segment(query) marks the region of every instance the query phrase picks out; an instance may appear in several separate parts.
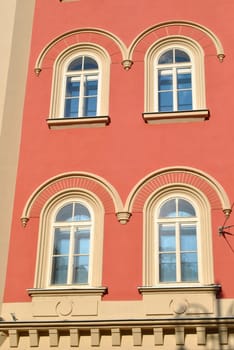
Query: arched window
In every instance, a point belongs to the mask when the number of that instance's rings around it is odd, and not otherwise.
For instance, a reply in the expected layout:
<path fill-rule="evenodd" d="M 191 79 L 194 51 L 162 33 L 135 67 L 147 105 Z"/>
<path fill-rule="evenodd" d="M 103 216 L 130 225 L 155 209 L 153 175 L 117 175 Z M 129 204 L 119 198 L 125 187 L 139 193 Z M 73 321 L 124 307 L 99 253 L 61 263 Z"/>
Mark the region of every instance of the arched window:
<path fill-rule="evenodd" d="M 174 122 L 197 121 L 205 120 L 209 118 L 209 112 L 206 108 L 205 93 L 204 60 L 204 54 L 202 49 L 199 44 L 192 39 L 178 36 L 173 37 L 162 38 L 151 46 L 147 52 L 145 58 L 145 111 L 142 116 L 147 123 L 163 123 Z"/>
<path fill-rule="evenodd" d="M 176 48 L 167 49 L 156 58 L 155 63 L 155 109 L 160 112 L 192 110 L 195 103 L 194 101 L 195 97 L 193 93 L 192 63 L 189 54 L 183 50 Z"/>
<path fill-rule="evenodd" d="M 87 288 L 100 287 L 102 284 L 102 264 L 103 242 L 104 209 L 102 204 L 95 194 L 88 191 L 68 190 L 60 193 L 48 200 L 41 212 L 37 259 L 37 263 L 34 288 L 45 289 L 56 288 Z"/>
<path fill-rule="evenodd" d="M 151 195 L 145 204 L 144 215 L 144 239 L 143 286 L 183 286 L 187 285 L 192 286 L 201 286 L 214 283 L 212 241 L 210 204 L 205 196 L 198 190 L 192 187 L 176 185 L 176 184 L 168 186 Z"/>
<path fill-rule="evenodd" d="M 94 58 L 87 56 L 80 56 L 72 61 L 67 67 L 66 76 L 65 92 L 64 105 L 64 118 L 71 118 L 95 116 L 97 115 L 97 107 L 99 90 L 99 69 L 98 64 Z"/>
<path fill-rule="evenodd" d="M 47 123 L 50 128 L 69 127 L 77 127 L 85 125 L 92 126 L 104 126 L 109 124 L 109 87 L 110 65 L 110 59 L 106 51 L 98 45 L 90 44 L 84 44 L 80 43 L 65 50 L 60 55 L 54 63 L 50 113 Z"/>
<path fill-rule="evenodd" d="M 156 279 L 161 283 L 164 282 L 199 282 L 198 269 L 198 260 L 197 227 L 198 218 L 194 207 L 189 201 L 179 197 L 174 197 L 161 204 L 157 211 L 156 218 L 156 235 L 155 239 L 156 253 L 156 263 L 158 267 L 157 271 L 158 275 Z"/>
<path fill-rule="evenodd" d="M 89 284 L 90 278 L 90 254 L 92 239 L 92 219 L 91 214 L 87 206 L 82 203 L 73 201 L 65 204 L 55 213 L 54 221 L 51 228 L 52 242 L 51 260 L 50 262 L 51 266 L 50 281 L 50 285 L 72 285 Z"/>

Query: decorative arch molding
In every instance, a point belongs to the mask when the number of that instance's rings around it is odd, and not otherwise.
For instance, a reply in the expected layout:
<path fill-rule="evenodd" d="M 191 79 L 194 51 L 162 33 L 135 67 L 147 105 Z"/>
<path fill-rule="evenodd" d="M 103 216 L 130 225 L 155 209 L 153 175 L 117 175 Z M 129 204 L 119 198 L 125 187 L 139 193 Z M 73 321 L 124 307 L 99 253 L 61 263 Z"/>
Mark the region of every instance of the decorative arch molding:
<path fill-rule="evenodd" d="M 106 213 L 110 213 L 115 212 L 120 222 L 125 224 L 126 213 L 123 213 L 123 206 L 121 198 L 115 188 L 108 182 L 101 177 L 90 173 L 82 172 L 71 172 L 58 175 L 48 180 L 42 184 L 32 193 L 25 206 L 22 214 L 21 221 L 25 228 L 30 217 L 39 217 L 41 212 L 48 201 L 60 194 L 69 190 L 74 192 L 75 190 L 86 191 L 92 193 L 97 197 L 98 197 L 102 204 Z"/>
<path fill-rule="evenodd" d="M 211 55 L 214 54 L 218 57 L 219 61 L 222 62 L 225 56 L 223 48 L 221 43 L 219 39 L 211 30 L 204 26 L 194 22 L 188 21 L 182 21 L 174 20 L 172 21 L 162 22 L 148 28 L 139 34 L 132 42 L 128 49 L 128 55 L 127 60 L 133 61 L 134 54 L 140 55 L 144 57 L 147 50 L 154 42 L 163 38 L 164 37 L 177 36 L 181 36 L 188 37 L 198 42 L 204 50 L 204 52 Z"/>
<path fill-rule="evenodd" d="M 43 67 L 51 67 L 58 54 L 70 47 L 79 43 L 93 43 L 101 46 L 107 50 L 110 56 L 120 60 L 125 70 L 129 70 L 133 63 L 133 55 L 139 56 L 143 60 L 147 49 L 156 41 L 164 37 L 175 36 L 182 36 L 191 38 L 198 42 L 204 50 L 207 55 L 216 55 L 221 63 L 225 56 L 222 45 L 219 39 L 211 30 L 204 26 L 194 22 L 174 20 L 172 21 L 162 22 L 148 28 L 139 34 L 132 42 L 128 48 L 119 37 L 108 31 L 98 28 L 83 28 L 77 29 L 64 33 L 48 43 L 39 54 L 35 66 L 35 73 L 39 75 Z"/>
<path fill-rule="evenodd" d="M 57 37 L 46 45 L 38 56 L 35 67 L 35 71 L 36 75 L 39 75 L 44 65 L 45 66 L 52 66 L 55 60 L 59 54 L 63 51 L 67 49 L 71 46 L 76 45 L 80 43 L 91 43 L 99 45 L 106 49 L 111 57 L 120 56 L 120 61 L 122 57 L 127 57 L 127 48 L 123 42 L 115 35 L 109 32 L 102 29 L 94 28 L 82 28 L 67 32 Z"/>
<path fill-rule="evenodd" d="M 178 186 L 188 187 L 205 195 L 210 204 L 211 209 L 215 210 L 222 209 L 226 216 L 229 216 L 231 212 L 231 207 L 229 199 L 223 187 L 212 177 L 206 173 L 196 169 L 188 167 L 171 167 L 164 168 L 149 174 L 136 184 L 128 196 L 124 207 L 120 197 L 117 191 L 111 184 L 101 177 L 90 173 L 82 172 L 74 172 L 61 174 L 48 180 L 38 187 L 32 194 L 25 205 L 21 218 L 22 223 L 25 228 L 30 217 L 39 217 L 41 212 L 48 201 L 55 197 L 63 192 L 80 190 L 92 193 L 100 200 L 106 213 L 111 213 L 115 212 L 119 222 L 125 225 L 129 220 L 133 212 L 143 212 L 144 207 L 153 193 L 161 191 L 165 189 L 169 190 L 173 187 Z"/>
<path fill-rule="evenodd" d="M 148 175 L 137 183 L 130 193 L 125 204 L 125 211 L 130 213 L 139 211 L 142 212 L 146 202 L 147 202 L 149 197 L 155 192 L 167 187 L 168 188 L 177 186 L 185 185 L 202 193 L 206 196 L 210 204 L 211 209 L 222 209 L 227 217 L 231 212 L 231 207 L 230 202 L 226 193 L 222 186 L 212 177 L 206 173 L 196 169 L 188 167 L 170 167 L 161 169 Z"/>

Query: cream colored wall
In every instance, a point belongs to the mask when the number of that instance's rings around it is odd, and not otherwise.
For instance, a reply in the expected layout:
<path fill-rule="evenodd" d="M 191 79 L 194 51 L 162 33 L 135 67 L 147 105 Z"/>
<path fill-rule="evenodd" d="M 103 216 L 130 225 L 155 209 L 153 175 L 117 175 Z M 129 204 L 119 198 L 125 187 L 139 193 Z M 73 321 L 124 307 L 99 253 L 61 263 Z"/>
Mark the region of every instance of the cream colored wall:
<path fill-rule="evenodd" d="M 7 81 L 8 69 L 9 71 L 10 56 L 12 41 L 14 23 L 16 4 L 16 0 L 12 0 L 10 1 L 2 1 L 0 4 L 0 10 L 3 15 L 4 12 L 4 16 L 1 16 L 0 27 L 0 31 L 1 53 L 0 78 L 0 136 L 1 134 L 1 129 L 3 117 L 5 97 Z"/>
<path fill-rule="evenodd" d="M 199 290 L 184 291 L 179 288 L 170 291 L 168 287 L 168 291 L 158 291 L 150 292 L 143 296 L 142 300 L 112 301 L 102 300 L 101 296 L 96 293 L 89 295 L 85 291 L 79 293 L 75 288 L 69 293 L 62 289 L 60 294 L 57 290 L 48 294 L 49 290 L 40 289 L 36 289 L 31 302 L 11 303 L 4 303 L 2 309 L 1 317 L 7 322 L 13 321 L 11 315 L 13 312 L 19 322 L 44 321 L 63 321 L 64 319 L 72 321 L 111 320 L 134 320 L 138 319 L 145 320 L 153 318 L 160 319 L 160 318 L 181 319 L 189 317 L 196 317 L 200 318 L 205 317 L 213 318 L 220 317 L 234 317 L 234 299 L 216 299 L 216 291 L 211 289 L 205 291 Z"/>
<path fill-rule="evenodd" d="M 0 28 L 1 57 L 0 72 L 0 314 L 1 312 L 1 304 L 3 293 L 7 260 L 9 236 L 10 231 L 12 210 L 13 203 L 15 182 L 17 167 L 18 154 L 22 116 L 24 99 L 24 92 L 27 70 L 27 65 L 30 42 L 33 13 L 35 0 L 8 0 L 6 1 L 0 1 L 0 11 L 1 15 Z"/>
<path fill-rule="evenodd" d="M 36 347 L 44 350 L 54 348 L 60 350 L 71 348 L 91 349 L 95 348 L 104 349 L 124 349 L 129 350 L 138 348 L 143 350 L 150 349 L 166 350 L 170 349 L 187 350 L 229 350 L 234 348 L 233 307 L 233 299 L 216 300 L 215 295 L 200 295 L 199 310 L 194 308 L 194 295 L 186 296 L 186 302 L 190 305 L 184 313 L 181 301 L 182 293 L 176 301 L 177 296 L 171 293 L 168 300 L 168 294 L 159 304 L 157 295 L 152 296 L 153 300 L 125 301 L 101 301 L 100 296 L 89 297 L 85 296 L 77 297 L 75 291 L 73 296 L 67 297 L 51 296 L 50 300 L 38 297 L 30 303 L 4 303 L 2 311 L 2 316 L 5 322 L 0 322 L 0 349 L 16 348 L 22 350 L 31 347 Z M 150 315 L 147 311 L 151 305 L 154 309 Z M 207 314 L 207 304 L 210 304 L 210 309 Z M 175 300 L 174 305 L 169 299 Z M 166 310 L 169 302 L 171 306 Z M 10 316 L 14 314 L 15 320 Z M 77 312 L 72 315 L 73 310 Z"/>

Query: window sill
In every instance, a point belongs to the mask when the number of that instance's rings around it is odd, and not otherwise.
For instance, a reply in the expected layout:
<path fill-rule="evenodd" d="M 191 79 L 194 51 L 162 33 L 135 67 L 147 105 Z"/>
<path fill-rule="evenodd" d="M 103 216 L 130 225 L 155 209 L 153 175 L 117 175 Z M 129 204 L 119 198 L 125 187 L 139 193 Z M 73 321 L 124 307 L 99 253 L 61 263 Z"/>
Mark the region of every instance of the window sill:
<path fill-rule="evenodd" d="M 59 288 L 42 289 L 44 288 L 35 288 L 27 289 L 28 295 L 32 297 L 58 296 L 68 296 L 81 295 L 90 296 L 88 295 L 97 296 L 102 296 L 107 293 L 107 287 L 103 287 L 91 288 L 89 287 L 85 288 L 61 288 L 57 287 Z"/>
<path fill-rule="evenodd" d="M 144 286 L 138 287 L 138 289 L 139 293 L 143 295 L 159 293 L 170 293 L 168 294 L 175 293 L 203 293 L 211 293 L 217 295 L 219 294 L 221 290 L 221 286 L 220 285 L 212 284 L 214 285 L 194 286 L 196 285 L 176 286 L 162 286 L 158 287 L 148 286 Z"/>
<path fill-rule="evenodd" d="M 142 296 L 146 316 L 163 316 L 168 317 L 169 315 L 180 316 L 191 315 L 196 316 L 201 315 L 214 315 L 215 313 L 216 298 L 221 289 L 221 286 L 213 284 L 211 285 L 197 286 L 188 284 L 181 286 L 167 286 L 151 287 L 147 286 L 138 287 L 138 291 Z"/>
<path fill-rule="evenodd" d="M 49 317 L 51 318 L 64 317 L 68 318 L 71 317 L 98 316 L 98 305 L 101 300 L 102 296 L 107 293 L 107 287 L 83 287 L 81 288 L 70 287 L 66 288 L 62 287 L 54 288 L 33 288 L 27 290 L 28 294 L 32 299 L 32 303 L 33 317 Z"/>
<path fill-rule="evenodd" d="M 209 110 L 205 109 L 203 110 L 182 111 L 168 112 L 153 112 L 143 113 L 142 116 L 146 124 L 154 124 L 173 123 L 177 123 L 194 122 L 208 120 L 210 116 Z"/>
<path fill-rule="evenodd" d="M 72 118 L 50 118 L 46 120 L 49 128 L 52 129 L 76 128 L 99 127 L 102 127 L 110 124 L 110 120 L 109 116 L 95 116 L 97 117 L 92 117 Z"/>

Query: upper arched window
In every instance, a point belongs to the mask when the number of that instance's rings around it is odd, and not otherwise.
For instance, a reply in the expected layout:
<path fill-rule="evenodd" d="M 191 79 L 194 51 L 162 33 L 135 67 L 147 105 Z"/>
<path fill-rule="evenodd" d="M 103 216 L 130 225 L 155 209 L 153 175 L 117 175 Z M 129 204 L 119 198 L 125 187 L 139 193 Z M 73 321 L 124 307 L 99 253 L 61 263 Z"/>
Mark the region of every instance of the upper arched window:
<path fill-rule="evenodd" d="M 168 49 L 157 57 L 155 63 L 155 72 L 156 76 L 155 81 L 155 109 L 159 111 L 159 112 L 192 110 L 195 103 L 195 94 L 193 94 L 193 90 L 192 63 L 189 54 L 183 50 L 175 48 Z"/>
<path fill-rule="evenodd" d="M 98 64 L 94 58 L 87 56 L 80 56 L 72 61 L 67 67 L 66 76 L 65 92 L 64 103 L 64 118 L 74 118 L 96 116 L 98 111 L 97 109 L 98 105 L 99 85 L 99 69 Z"/>
<path fill-rule="evenodd" d="M 199 44 L 192 40 L 184 37 L 168 37 L 157 42 L 151 46 L 146 55 L 145 60 L 146 83 L 145 88 L 145 112 L 143 116 L 146 122 L 151 123 L 158 123 L 176 121 L 192 121 L 208 119 L 210 112 L 206 109 L 205 96 L 204 59 L 203 51 Z"/>
<path fill-rule="evenodd" d="M 92 126 L 101 126 L 109 124 L 109 82 L 110 58 L 104 49 L 98 46 L 89 44 L 81 44 L 64 51 L 55 62 L 54 66 L 52 92 L 51 101 L 50 116 L 47 121 L 50 128 L 78 126 L 86 124 Z"/>

